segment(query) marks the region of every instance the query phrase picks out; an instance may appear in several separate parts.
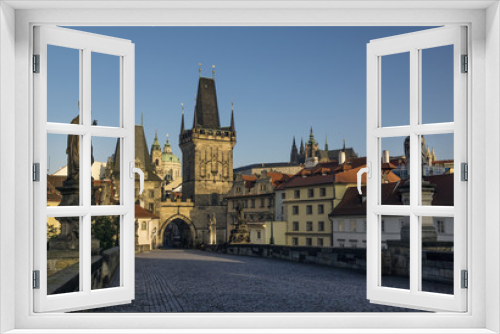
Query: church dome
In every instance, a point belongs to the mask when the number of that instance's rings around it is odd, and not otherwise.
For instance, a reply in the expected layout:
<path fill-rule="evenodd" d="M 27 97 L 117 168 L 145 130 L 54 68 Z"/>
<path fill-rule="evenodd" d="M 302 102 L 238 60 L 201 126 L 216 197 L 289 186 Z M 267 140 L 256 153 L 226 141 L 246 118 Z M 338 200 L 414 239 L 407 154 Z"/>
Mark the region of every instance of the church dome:
<path fill-rule="evenodd" d="M 173 154 L 172 150 L 171 145 L 169 142 L 169 136 L 167 133 L 167 139 L 161 156 L 162 162 L 180 162 L 180 159 L 176 156 Z"/>
<path fill-rule="evenodd" d="M 162 162 L 180 162 L 180 159 L 172 153 L 167 153 L 163 152 L 161 158 Z"/>

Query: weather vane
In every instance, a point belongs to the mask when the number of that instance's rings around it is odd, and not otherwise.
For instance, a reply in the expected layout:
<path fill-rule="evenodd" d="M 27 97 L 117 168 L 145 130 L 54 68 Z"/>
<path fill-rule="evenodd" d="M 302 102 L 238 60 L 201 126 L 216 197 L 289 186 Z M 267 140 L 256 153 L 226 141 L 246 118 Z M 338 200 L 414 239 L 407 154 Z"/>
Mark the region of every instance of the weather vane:
<path fill-rule="evenodd" d="M 212 65 L 212 78 L 216 77 L 215 76 L 215 65 Z"/>
<path fill-rule="evenodd" d="M 201 74 L 202 68 L 201 69 L 202 64 L 200 61 L 199 66 L 199 75 L 201 78 Z"/>
<path fill-rule="evenodd" d="M 182 110 L 182 114 L 184 114 L 184 103 L 181 103 Z M 167 135 L 168 137 L 168 134 Z"/>

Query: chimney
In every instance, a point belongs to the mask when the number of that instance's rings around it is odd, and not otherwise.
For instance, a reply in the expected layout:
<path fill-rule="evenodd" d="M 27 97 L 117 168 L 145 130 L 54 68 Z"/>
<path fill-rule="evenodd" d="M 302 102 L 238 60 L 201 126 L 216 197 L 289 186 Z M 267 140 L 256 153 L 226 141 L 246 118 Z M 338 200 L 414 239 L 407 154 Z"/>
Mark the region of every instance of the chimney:
<path fill-rule="evenodd" d="M 382 163 L 389 163 L 390 161 L 389 156 L 389 152 L 388 150 L 384 150 L 383 152 L 383 156 Z"/>
<path fill-rule="evenodd" d="M 340 164 L 344 164 L 346 159 L 346 156 L 344 151 L 340 151 L 339 154 L 339 159 L 338 157 L 339 163 Z"/>

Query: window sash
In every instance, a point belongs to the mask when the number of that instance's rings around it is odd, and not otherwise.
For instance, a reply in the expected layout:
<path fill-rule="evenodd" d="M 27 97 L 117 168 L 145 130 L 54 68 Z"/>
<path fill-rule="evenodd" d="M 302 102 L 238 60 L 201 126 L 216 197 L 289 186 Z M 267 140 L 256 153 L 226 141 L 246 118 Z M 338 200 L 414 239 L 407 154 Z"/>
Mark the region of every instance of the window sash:
<path fill-rule="evenodd" d="M 421 178 L 417 177 L 410 178 L 410 205 L 395 206 L 381 205 L 381 139 L 396 136 L 410 136 L 410 155 L 419 158 L 410 160 L 410 169 L 417 175 L 421 175 L 420 152 L 420 135 L 454 133 L 454 156 L 455 166 L 467 161 L 466 117 L 467 99 L 467 76 L 460 73 L 461 55 L 467 52 L 465 43 L 466 27 L 453 26 L 433 29 L 371 41 L 367 47 L 367 161 L 372 165 L 372 176 L 367 179 L 367 293 L 371 302 L 389 305 L 400 305 L 427 310 L 467 311 L 467 290 L 460 287 L 460 271 L 467 268 L 466 212 L 467 204 L 467 190 L 466 183 L 460 181 L 460 173 L 454 173 L 454 207 L 420 206 L 418 200 L 421 193 Z M 454 123 L 420 124 L 420 50 L 445 45 L 454 45 Z M 419 216 L 435 216 L 454 217 L 454 295 L 448 295 L 419 291 L 421 280 L 421 249 Z M 381 56 L 395 54 L 410 51 L 410 126 L 381 127 L 381 104 L 380 100 L 381 70 Z M 405 290 L 380 286 L 381 270 L 381 215 L 410 216 L 410 283 L 410 290 Z"/>
<path fill-rule="evenodd" d="M 134 47 L 130 41 L 92 34 L 61 28 L 39 26 L 34 28 L 34 53 L 40 55 L 40 72 L 33 75 L 34 91 L 34 161 L 40 163 L 40 171 L 47 171 L 47 133 L 80 135 L 80 181 L 79 190 L 80 206 L 47 207 L 46 197 L 47 176 L 45 172 L 40 172 L 40 182 L 34 182 L 34 261 L 33 270 L 40 270 L 40 289 L 33 289 L 35 312 L 68 311 L 98 307 L 103 305 L 129 303 L 134 298 L 134 250 L 133 243 L 135 233 L 134 218 L 134 183 L 127 173 L 127 162 L 134 162 Z M 80 124 L 63 124 L 47 122 L 47 45 L 53 45 L 80 50 Z M 65 217 L 80 217 L 79 230 L 79 291 L 52 295 L 47 295 L 47 217 Z M 120 56 L 120 127 L 114 128 L 91 125 L 91 52 L 96 52 Z M 120 215 L 120 287 L 92 290 L 91 283 L 91 218 L 100 215 Z M 91 205 L 91 140 L 93 136 L 117 137 L 121 143 L 120 166 L 122 173 L 120 180 L 121 205 L 97 206 Z"/>

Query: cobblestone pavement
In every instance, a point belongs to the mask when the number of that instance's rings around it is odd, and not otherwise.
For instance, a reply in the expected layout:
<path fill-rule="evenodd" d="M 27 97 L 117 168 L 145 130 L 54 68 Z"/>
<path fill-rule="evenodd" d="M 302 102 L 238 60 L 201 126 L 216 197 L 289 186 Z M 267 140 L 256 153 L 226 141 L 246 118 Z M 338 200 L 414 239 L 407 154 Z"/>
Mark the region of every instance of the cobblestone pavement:
<path fill-rule="evenodd" d="M 154 251 L 136 255 L 136 297 L 132 304 L 96 309 L 92 312 L 401 312 L 413 310 L 370 304 L 366 297 L 366 281 L 364 273 L 351 270 L 262 258 L 225 255 L 194 250 L 177 250 L 171 249 Z"/>

